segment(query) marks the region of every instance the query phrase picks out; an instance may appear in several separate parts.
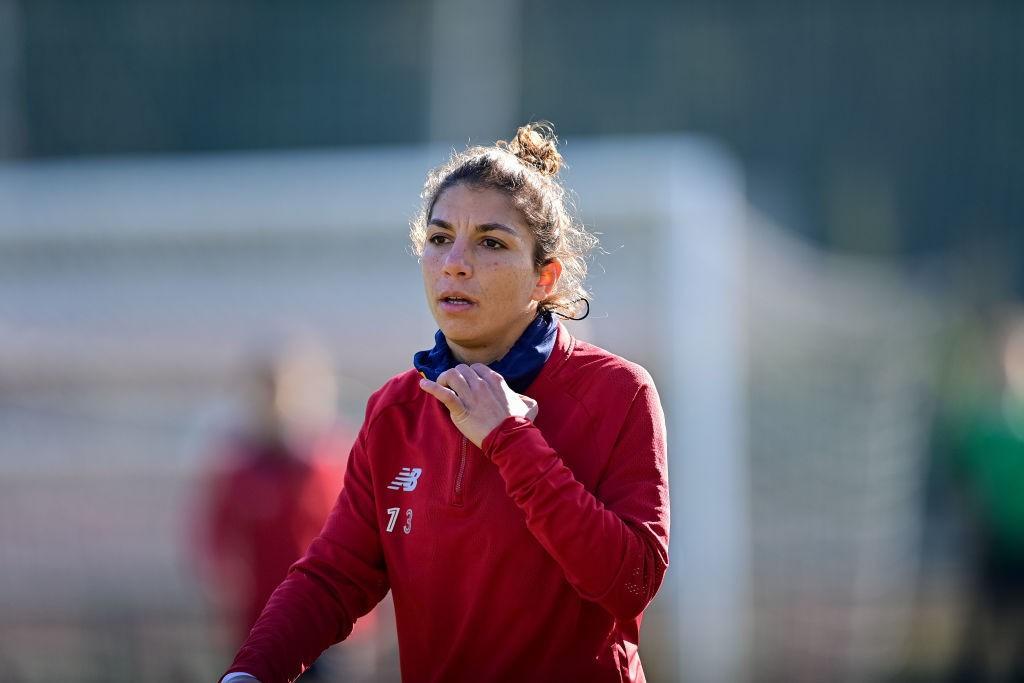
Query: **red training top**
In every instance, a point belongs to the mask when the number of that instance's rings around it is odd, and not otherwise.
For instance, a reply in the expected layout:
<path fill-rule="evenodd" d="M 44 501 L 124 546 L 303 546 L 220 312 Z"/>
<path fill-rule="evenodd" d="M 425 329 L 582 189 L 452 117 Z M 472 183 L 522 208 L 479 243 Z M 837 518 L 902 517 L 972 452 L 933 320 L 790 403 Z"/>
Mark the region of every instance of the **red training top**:
<path fill-rule="evenodd" d="M 418 388 L 419 375 L 413 369 L 393 378 L 369 399 L 365 421 L 351 453 L 344 487 L 324 528 L 273 595 L 228 672 L 245 671 L 268 683 L 290 681 L 324 649 L 348 635 L 355 619 L 368 612 L 391 588 L 395 605 L 402 677 L 405 683 L 533 681 L 645 681 L 637 650 L 642 613 L 660 586 L 668 561 L 669 506 L 664 422 L 658 396 L 649 374 L 641 367 L 570 336 L 561 324 L 555 348 L 527 393 L 540 404 L 535 422 L 509 417 L 477 448 L 455 428 L 444 405 Z"/>

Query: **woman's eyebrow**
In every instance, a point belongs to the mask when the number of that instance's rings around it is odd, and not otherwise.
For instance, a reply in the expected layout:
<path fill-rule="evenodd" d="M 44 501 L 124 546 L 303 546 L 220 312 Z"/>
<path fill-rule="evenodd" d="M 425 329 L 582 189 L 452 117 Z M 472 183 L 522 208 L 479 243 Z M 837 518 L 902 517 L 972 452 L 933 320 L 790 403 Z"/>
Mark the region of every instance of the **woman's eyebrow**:
<path fill-rule="evenodd" d="M 476 226 L 475 231 L 480 233 L 498 230 L 519 238 L 519 232 L 514 228 L 502 223 L 496 222 L 488 222 Z M 431 218 L 429 225 L 436 226 L 454 232 L 455 230 L 451 223 L 439 218 Z"/>
<path fill-rule="evenodd" d="M 450 230 L 454 232 L 453 226 L 448 222 L 438 218 L 431 218 L 428 225 L 433 225 L 445 229 Z"/>
<path fill-rule="evenodd" d="M 519 236 L 518 231 L 511 227 L 501 223 L 493 222 L 478 225 L 475 230 L 478 232 L 486 232 L 496 230 L 505 232 L 517 237 Z"/>

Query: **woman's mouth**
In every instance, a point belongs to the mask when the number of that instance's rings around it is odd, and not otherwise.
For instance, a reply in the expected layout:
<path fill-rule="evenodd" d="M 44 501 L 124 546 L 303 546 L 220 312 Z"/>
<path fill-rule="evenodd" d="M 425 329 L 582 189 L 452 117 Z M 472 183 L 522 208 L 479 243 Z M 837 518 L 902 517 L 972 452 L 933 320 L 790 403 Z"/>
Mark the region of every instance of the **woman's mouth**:
<path fill-rule="evenodd" d="M 440 298 L 439 302 L 441 309 L 447 312 L 459 312 L 467 310 L 474 306 L 476 302 L 469 298 L 461 295 L 445 295 Z"/>

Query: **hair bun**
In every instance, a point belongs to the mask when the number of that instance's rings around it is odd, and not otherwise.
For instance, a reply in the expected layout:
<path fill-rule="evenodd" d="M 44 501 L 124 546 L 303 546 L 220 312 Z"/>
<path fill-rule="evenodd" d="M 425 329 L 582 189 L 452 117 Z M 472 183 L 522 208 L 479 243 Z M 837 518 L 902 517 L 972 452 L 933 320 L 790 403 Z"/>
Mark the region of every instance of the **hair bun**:
<path fill-rule="evenodd" d="M 563 159 L 557 148 L 557 141 L 552 124 L 545 121 L 526 124 L 518 129 L 515 138 L 510 142 L 498 141 L 497 146 L 513 154 L 523 162 L 531 166 L 546 176 L 555 176 L 563 165 Z"/>

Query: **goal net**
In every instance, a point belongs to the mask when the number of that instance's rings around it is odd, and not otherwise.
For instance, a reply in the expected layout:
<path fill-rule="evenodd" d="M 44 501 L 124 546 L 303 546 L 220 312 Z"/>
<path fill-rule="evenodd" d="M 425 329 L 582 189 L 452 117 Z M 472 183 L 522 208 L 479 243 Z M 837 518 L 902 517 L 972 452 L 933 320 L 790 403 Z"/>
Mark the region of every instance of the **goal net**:
<path fill-rule="evenodd" d="M 407 368 L 414 351 L 430 346 L 433 330 L 405 233 L 425 172 L 448 155 L 444 148 L 374 148 L 355 151 L 219 155 L 108 161 L 8 163 L 0 166 L 0 263 L 0 655 L 0 666 L 17 680 L 170 680 L 208 678 L 227 663 L 183 548 L 183 520 L 207 439 L 231 399 L 230 380 L 255 341 L 297 330 L 320 337 L 338 362 L 342 416 L 358 424 L 365 398 L 390 375 Z M 672 568 L 644 623 L 643 659 L 651 680 L 864 680 L 895 667 L 913 593 L 925 427 L 928 419 L 929 343 L 938 321 L 935 306 L 890 267 L 826 255 L 773 228 L 746 204 L 742 169 L 713 143 L 688 136 L 609 140 L 566 140 L 566 184 L 576 193 L 581 218 L 601 236 L 604 251 L 591 266 L 592 316 L 569 325 L 574 334 L 648 366 L 660 388 L 668 420 L 673 501 Z M 394 637 L 382 631 L 378 650 L 390 653 Z M 387 662 L 368 673 L 382 681 Z"/>

